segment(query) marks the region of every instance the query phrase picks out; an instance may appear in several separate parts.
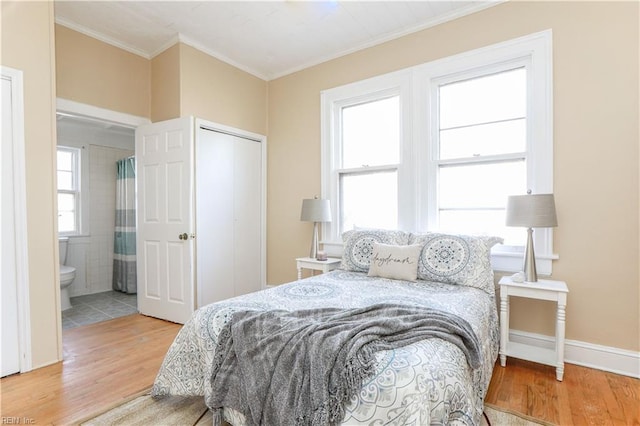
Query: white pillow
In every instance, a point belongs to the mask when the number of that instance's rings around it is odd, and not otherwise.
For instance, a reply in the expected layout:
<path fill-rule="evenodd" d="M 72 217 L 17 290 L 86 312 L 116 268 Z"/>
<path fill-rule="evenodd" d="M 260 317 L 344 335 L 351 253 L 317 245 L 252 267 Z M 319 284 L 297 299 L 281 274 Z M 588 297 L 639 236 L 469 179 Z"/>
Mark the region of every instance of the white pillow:
<path fill-rule="evenodd" d="M 368 276 L 410 281 L 416 281 L 417 277 L 418 261 L 422 247 L 421 245 L 391 245 L 374 242 L 372 254 L 370 260 L 370 264 L 368 272 Z"/>

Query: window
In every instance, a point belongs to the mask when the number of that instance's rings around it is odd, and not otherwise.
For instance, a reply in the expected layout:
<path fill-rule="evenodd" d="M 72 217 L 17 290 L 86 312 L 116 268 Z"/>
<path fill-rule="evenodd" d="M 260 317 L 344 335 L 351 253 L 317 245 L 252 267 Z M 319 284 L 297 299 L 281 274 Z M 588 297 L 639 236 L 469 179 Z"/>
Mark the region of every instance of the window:
<path fill-rule="evenodd" d="M 57 150 L 57 174 L 58 196 L 58 233 L 65 235 L 74 235 L 80 233 L 80 162 L 80 149 L 76 148 L 59 146 Z"/>
<path fill-rule="evenodd" d="M 446 77 L 435 82 L 434 89 L 437 93 L 433 98 L 437 118 L 432 137 L 436 150 L 434 164 L 436 175 L 431 179 L 438 184 L 433 189 L 438 195 L 436 217 L 437 229 L 448 232 L 497 235 L 504 236 L 506 245 L 524 245 L 525 234 L 515 229 L 504 226 L 507 195 L 526 193 L 527 85 L 527 65 L 511 68 L 512 64 L 505 64 L 500 71 L 482 69 L 466 76 Z"/>
<path fill-rule="evenodd" d="M 356 226 L 367 227 L 395 228 L 397 224 L 397 179 L 400 141 L 399 122 L 399 97 L 395 95 L 387 98 L 377 99 L 340 108 L 342 151 L 340 166 L 336 171 L 338 176 L 340 204 L 340 225 L 342 231 L 352 229 Z"/>
<path fill-rule="evenodd" d="M 519 228 L 508 228 L 504 225 L 507 196 L 516 194 L 553 192 L 552 173 L 551 31 L 539 33 L 322 92 L 322 197 L 331 199 L 334 221 L 323 227 L 323 242 L 330 253 L 337 255 L 341 248 L 341 233 L 355 227 L 375 227 L 419 231 L 439 231 L 456 233 L 498 235 L 505 238 L 505 244 L 494 248 L 492 259 L 495 269 L 520 270 L 526 231 Z M 552 254 L 551 229 L 539 229 L 534 233 L 540 273 L 550 273 Z"/>

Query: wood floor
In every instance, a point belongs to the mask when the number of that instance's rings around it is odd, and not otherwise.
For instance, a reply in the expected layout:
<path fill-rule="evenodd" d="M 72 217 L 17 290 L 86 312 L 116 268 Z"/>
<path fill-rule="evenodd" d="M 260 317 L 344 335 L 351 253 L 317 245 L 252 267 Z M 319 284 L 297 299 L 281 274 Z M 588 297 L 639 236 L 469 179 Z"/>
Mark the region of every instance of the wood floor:
<path fill-rule="evenodd" d="M 179 325 L 139 315 L 132 315 L 64 332 L 64 362 L 19 375 L 10 376 L 0 381 L 1 395 L 0 409 L 3 425 L 15 417 L 20 419 L 20 424 L 38 424 L 73 425 L 82 419 L 111 407 L 150 387 L 165 353 L 179 329 Z M 640 380 L 568 364 L 565 369 L 564 382 L 556 382 L 554 368 L 509 358 L 506 369 L 496 365 L 486 400 L 490 404 L 561 425 L 640 425 Z"/>
<path fill-rule="evenodd" d="M 508 357 L 506 368 L 496 363 L 488 392 L 485 398 L 486 403 L 559 425 L 591 425 L 595 426 L 608 425 L 640 425 L 640 380 L 615 374 L 565 363 L 564 381 L 560 382 L 556 380 L 555 368 Z"/>
<path fill-rule="evenodd" d="M 180 325 L 135 314 L 99 323 L 63 331 L 63 362 L 18 375 L 9 376 L 0 380 L 2 418 L 13 417 L 24 419 L 20 424 L 28 424 L 28 419 L 33 419 L 37 425 L 72 425 L 89 416 L 104 410 L 150 387 L 161 364 L 163 357 L 178 331 Z"/>

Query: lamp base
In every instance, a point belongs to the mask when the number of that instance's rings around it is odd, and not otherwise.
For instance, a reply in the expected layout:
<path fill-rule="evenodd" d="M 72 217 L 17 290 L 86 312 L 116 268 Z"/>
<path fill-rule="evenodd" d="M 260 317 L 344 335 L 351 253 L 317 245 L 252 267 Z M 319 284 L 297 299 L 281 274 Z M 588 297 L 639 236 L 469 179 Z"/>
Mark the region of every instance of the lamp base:
<path fill-rule="evenodd" d="M 319 244 L 318 241 L 318 222 L 314 222 L 314 225 L 312 239 L 309 257 L 312 259 L 315 259 L 317 255 L 318 251 Z"/>
<path fill-rule="evenodd" d="M 535 260 L 534 248 L 533 243 L 533 229 L 529 227 L 527 231 L 528 233 L 527 242 L 525 250 L 524 264 L 524 268 L 525 280 L 528 282 L 538 282 Z"/>

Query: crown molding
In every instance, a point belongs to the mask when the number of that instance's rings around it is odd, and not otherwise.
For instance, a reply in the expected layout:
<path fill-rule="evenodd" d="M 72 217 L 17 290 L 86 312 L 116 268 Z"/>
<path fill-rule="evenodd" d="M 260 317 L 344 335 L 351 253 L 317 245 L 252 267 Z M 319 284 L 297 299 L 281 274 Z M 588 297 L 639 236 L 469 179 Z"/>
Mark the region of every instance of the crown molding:
<path fill-rule="evenodd" d="M 55 17 L 55 23 L 93 38 L 141 57 L 147 59 L 151 59 L 151 55 L 146 51 L 130 45 L 121 42 L 98 32 L 63 18 Z"/>
<path fill-rule="evenodd" d="M 492 0 L 488 1 L 475 2 L 464 8 L 458 9 L 406 29 L 375 38 L 351 48 L 330 55 L 326 55 L 280 72 L 271 73 L 259 70 L 240 63 L 212 49 L 197 41 L 182 34 L 177 34 L 168 39 L 162 46 L 151 52 L 119 41 L 93 30 L 63 18 L 56 18 L 55 22 L 60 25 L 147 59 L 152 59 L 177 43 L 183 43 L 232 66 L 263 80 L 268 81 L 280 78 L 290 74 L 354 53 L 361 50 L 376 46 L 395 39 L 436 26 L 440 24 L 466 16 L 503 3 L 509 0 Z"/>

